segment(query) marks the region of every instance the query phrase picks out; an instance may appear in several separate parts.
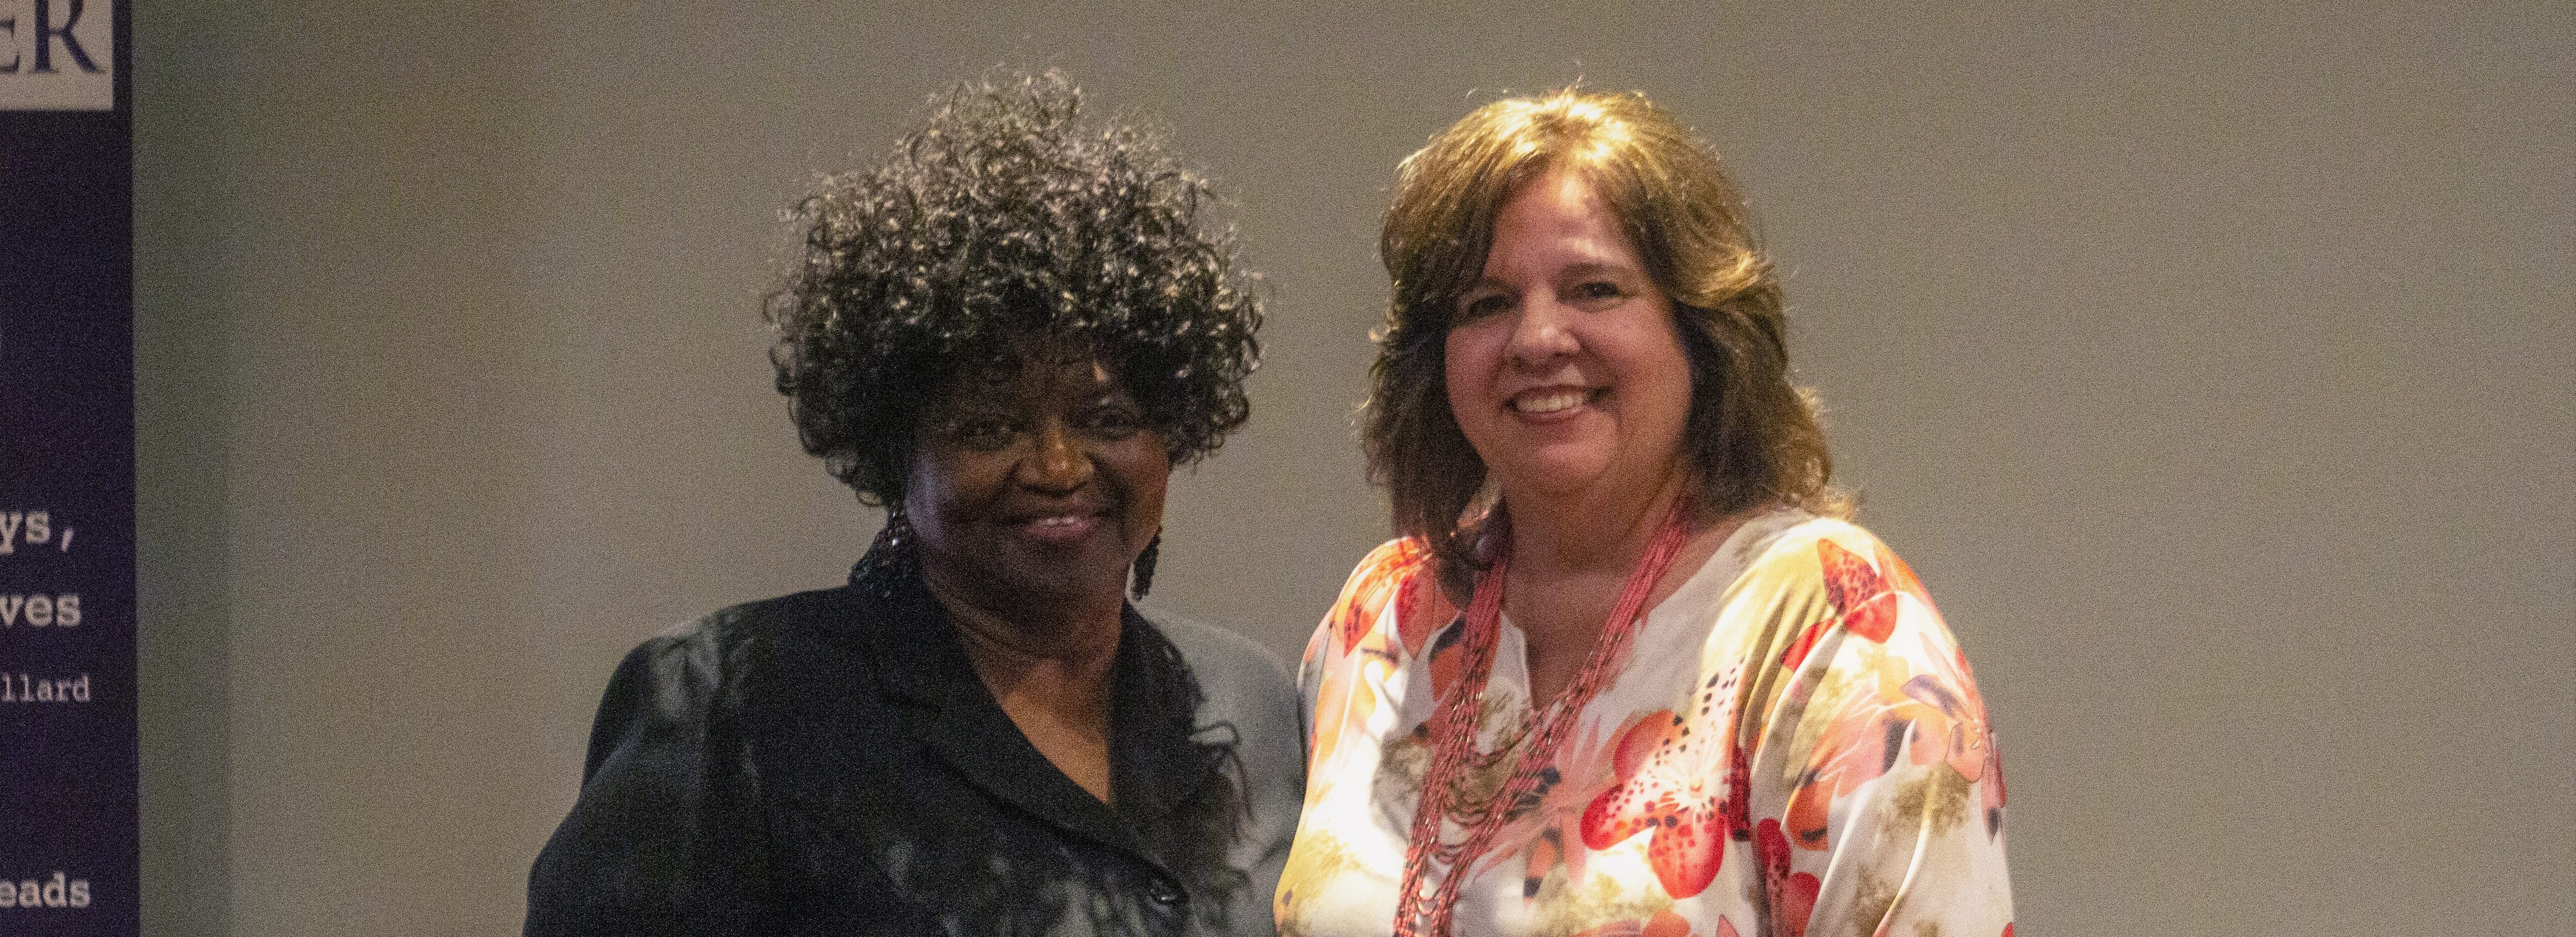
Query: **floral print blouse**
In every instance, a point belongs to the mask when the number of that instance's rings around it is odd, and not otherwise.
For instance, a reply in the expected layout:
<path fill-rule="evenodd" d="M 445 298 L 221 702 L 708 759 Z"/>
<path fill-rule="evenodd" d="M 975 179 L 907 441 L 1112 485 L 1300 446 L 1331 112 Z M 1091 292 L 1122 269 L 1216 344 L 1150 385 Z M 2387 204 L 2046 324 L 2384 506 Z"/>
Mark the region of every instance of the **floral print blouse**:
<path fill-rule="evenodd" d="M 1965 659 L 1912 572 L 1869 532 L 1845 522 L 1780 508 L 1747 521 L 1671 596 L 1648 612 L 1618 673 L 1580 713 L 1556 759 L 1461 884 L 1452 933 L 1520 937 L 1799 937 L 1806 934 L 1989 937 L 2013 933 L 2003 831 L 2005 785 L 1993 735 Z M 1427 549 L 1403 539 L 1380 546 L 1360 563 L 1304 653 L 1300 676 L 1310 739 L 1305 811 L 1275 900 L 1283 935 L 1390 934 L 1409 831 L 1433 748 L 1427 723 L 1440 695 L 1459 679 L 1463 618 L 1438 589 Z M 1477 725 L 1478 752 L 1459 782 L 1469 803 L 1502 786 L 1532 725 L 1522 633 L 1505 619 Z M 1464 838 L 1453 820 L 1444 839 Z"/>

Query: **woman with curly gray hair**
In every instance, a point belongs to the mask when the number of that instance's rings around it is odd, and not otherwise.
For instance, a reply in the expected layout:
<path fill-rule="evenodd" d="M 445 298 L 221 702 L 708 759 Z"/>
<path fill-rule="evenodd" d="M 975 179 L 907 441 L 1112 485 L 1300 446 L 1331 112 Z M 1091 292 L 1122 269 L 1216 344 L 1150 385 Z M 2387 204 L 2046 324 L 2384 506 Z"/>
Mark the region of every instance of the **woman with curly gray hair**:
<path fill-rule="evenodd" d="M 803 445 L 888 520 L 845 586 L 737 606 L 637 648 L 612 679 L 594 728 L 581 797 L 535 864 L 529 899 L 529 934 L 656 933 L 1271 934 L 1270 895 L 1297 818 L 1302 753 L 1293 692 L 1279 664 L 1242 637 L 1137 607 L 1151 583 L 1169 471 L 1209 455 L 1248 415 L 1241 382 L 1257 363 L 1259 310 L 1228 233 L 1208 220 L 1209 187 L 1142 130 L 1081 120 L 1079 90 L 1055 73 L 969 82 L 935 99 L 930 119 L 872 170 L 831 177 L 794 214 L 805 236 L 799 262 L 767 307 L 778 337 L 771 359 Z"/>

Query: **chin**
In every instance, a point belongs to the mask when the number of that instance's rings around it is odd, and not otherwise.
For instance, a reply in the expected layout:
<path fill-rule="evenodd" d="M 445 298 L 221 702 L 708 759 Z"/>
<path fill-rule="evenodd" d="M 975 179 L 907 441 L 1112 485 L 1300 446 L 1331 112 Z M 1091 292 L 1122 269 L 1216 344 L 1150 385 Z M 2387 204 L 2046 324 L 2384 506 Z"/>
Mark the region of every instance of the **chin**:
<path fill-rule="evenodd" d="M 1013 578 L 1014 591 L 1036 601 L 1069 602 L 1105 601 L 1113 598 L 1124 599 L 1127 580 L 1127 567 L 1121 566 L 1113 571 L 1086 571 L 1052 570 L 1036 575 Z"/>
<path fill-rule="evenodd" d="M 1610 473 L 1612 459 L 1605 455 L 1593 452 L 1544 453 L 1518 461 L 1505 490 L 1516 488 L 1530 494 L 1547 495 L 1571 493 L 1589 486 Z"/>

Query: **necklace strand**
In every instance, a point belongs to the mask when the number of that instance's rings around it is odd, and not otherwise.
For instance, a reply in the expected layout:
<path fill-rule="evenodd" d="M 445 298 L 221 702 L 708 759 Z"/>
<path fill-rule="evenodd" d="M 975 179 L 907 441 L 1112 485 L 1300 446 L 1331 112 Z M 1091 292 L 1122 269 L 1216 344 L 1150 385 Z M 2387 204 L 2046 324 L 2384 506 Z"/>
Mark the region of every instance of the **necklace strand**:
<path fill-rule="evenodd" d="M 1539 725 L 1522 736 L 1525 746 L 1505 784 L 1459 819 L 1468 836 L 1456 844 L 1442 842 L 1442 827 L 1456 809 L 1461 771 L 1471 758 L 1489 763 L 1500 758 L 1506 746 L 1487 756 L 1476 752 L 1475 737 L 1481 699 L 1492 669 L 1510 550 L 1507 539 L 1493 565 L 1479 578 L 1467 614 L 1462 676 L 1452 693 L 1441 699 L 1431 719 L 1435 756 L 1425 775 L 1409 837 L 1393 937 L 1447 937 L 1460 886 L 1519 804 L 1532 794 L 1544 769 L 1552 764 L 1568 729 L 1623 660 L 1649 594 L 1688 538 L 1683 510 L 1677 504 L 1628 578 L 1584 666 L 1551 704 L 1537 713 Z M 1429 880 L 1434 861 L 1448 867 L 1435 886 Z"/>

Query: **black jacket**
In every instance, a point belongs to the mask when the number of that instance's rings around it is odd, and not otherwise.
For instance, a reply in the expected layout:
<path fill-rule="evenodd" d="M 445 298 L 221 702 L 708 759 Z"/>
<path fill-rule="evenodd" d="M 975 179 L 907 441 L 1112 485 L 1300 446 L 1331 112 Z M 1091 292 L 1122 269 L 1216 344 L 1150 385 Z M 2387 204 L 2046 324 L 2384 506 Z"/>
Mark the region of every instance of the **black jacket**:
<path fill-rule="evenodd" d="M 944 615 L 915 578 L 884 586 L 807 592 L 721 610 L 682 634 L 651 639 L 630 653 L 611 680 L 593 729 L 580 798 L 537 859 L 529 885 L 528 935 L 1005 934 L 1272 935 L 1271 899 L 1302 803 L 1303 745 L 1293 688 L 1275 659 L 1243 638 L 1206 626 L 1128 609 L 1115 664 L 1111 741 L 1113 811 L 1054 768 L 1017 730 L 974 673 Z"/>

